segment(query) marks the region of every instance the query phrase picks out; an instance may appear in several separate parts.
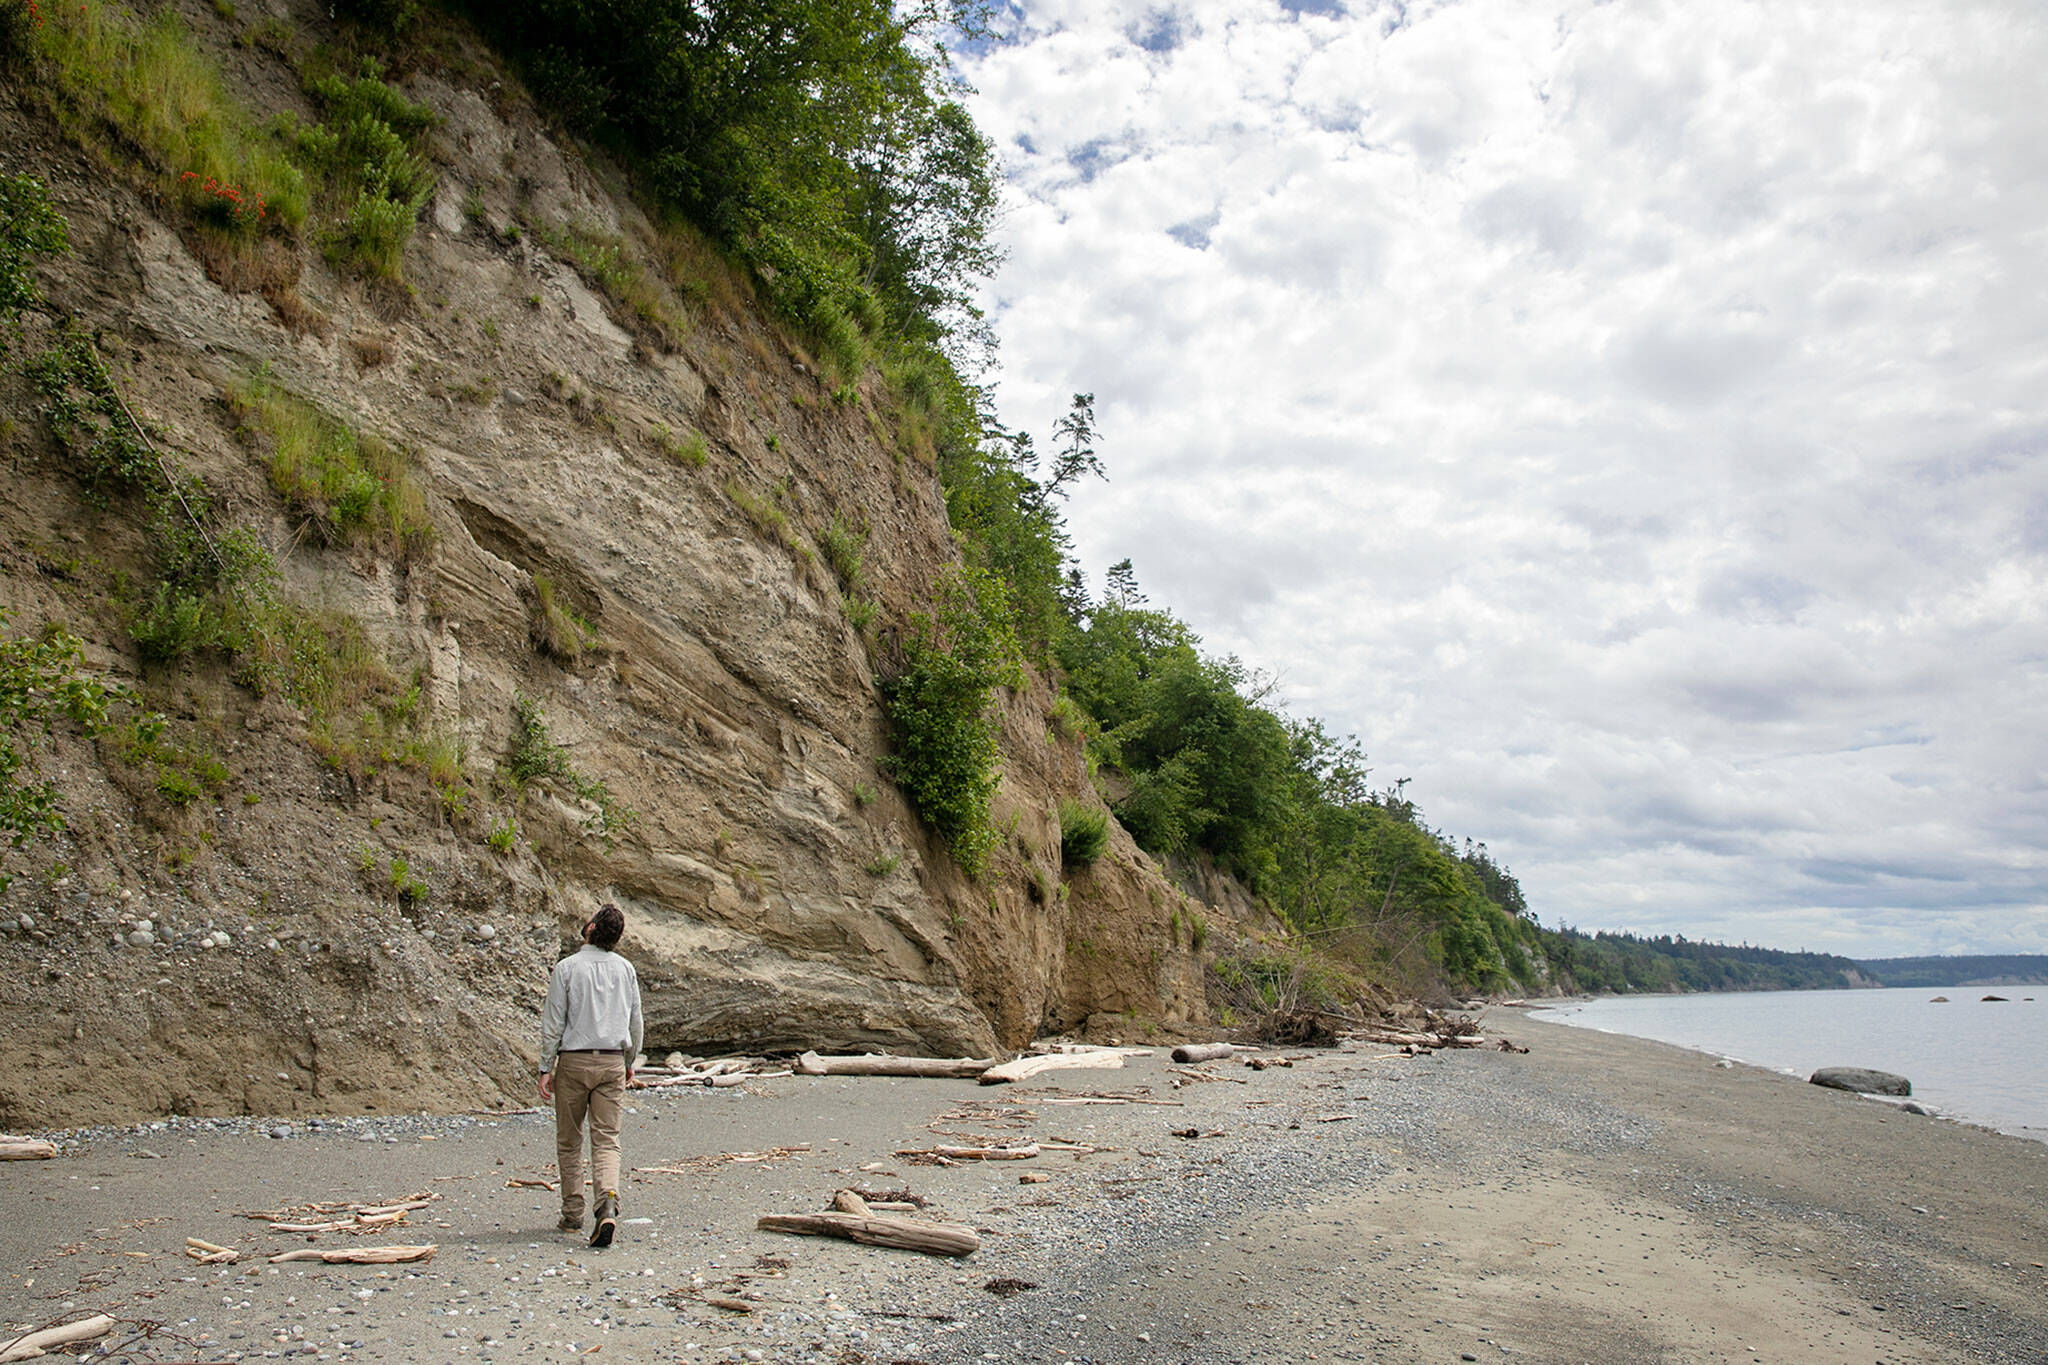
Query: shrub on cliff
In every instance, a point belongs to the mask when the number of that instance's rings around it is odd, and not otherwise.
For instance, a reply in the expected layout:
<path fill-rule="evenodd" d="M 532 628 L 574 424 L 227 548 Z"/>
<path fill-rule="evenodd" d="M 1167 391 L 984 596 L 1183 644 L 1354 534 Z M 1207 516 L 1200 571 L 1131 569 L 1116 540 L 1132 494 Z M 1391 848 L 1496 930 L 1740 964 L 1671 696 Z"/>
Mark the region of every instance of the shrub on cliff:
<path fill-rule="evenodd" d="M 993 688 L 1021 685 L 1023 678 L 1016 636 L 1009 622 L 1000 581 L 980 569 L 953 567 L 943 573 L 934 593 L 934 611 L 914 613 L 902 644 L 904 667 L 883 685 L 893 751 L 885 763 L 918 813 L 944 838 L 958 863 L 972 876 L 979 876 L 998 840 L 988 815 L 1000 777 L 999 725 L 991 710 Z"/>

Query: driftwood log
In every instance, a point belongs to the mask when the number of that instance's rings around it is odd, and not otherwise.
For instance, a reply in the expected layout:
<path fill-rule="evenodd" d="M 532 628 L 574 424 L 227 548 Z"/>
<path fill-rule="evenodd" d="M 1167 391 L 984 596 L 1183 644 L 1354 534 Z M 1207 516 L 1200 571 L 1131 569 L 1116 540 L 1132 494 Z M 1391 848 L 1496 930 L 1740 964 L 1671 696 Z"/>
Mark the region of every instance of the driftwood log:
<path fill-rule="evenodd" d="M 282 1253 L 268 1258 L 271 1263 L 318 1260 L 330 1264 L 385 1264 L 431 1260 L 438 1249 L 436 1244 L 410 1246 L 398 1245 L 391 1246 L 323 1249 L 309 1248 Z"/>
<path fill-rule="evenodd" d="M 1175 1063 L 1189 1064 L 1229 1058 L 1238 1050 L 1232 1044 L 1219 1043 L 1180 1045 L 1172 1049 L 1171 1058 Z"/>
<path fill-rule="evenodd" d="M 1431 1033 L 1407 1030 L 1381 1029 L 1367 1029 L 1346 1033 L 1346 1037 L 1383 1045 L 1424 1047 L 1444 1049 L 1457 1048 L 1475 1048 L 1485 1045 L 1487 1040 L 1480 1034 Z"/>
<path fill-rule="evenodd" d="M 76 1322 L 30 1332 L 12 1339 L 0 1338 L 0 1362 L 12 1362 L 38 1358 L 53 1348 L 93 1339 L 107 1334 L 115 1324 L 115 1318 L 105 1314 L 97 1314 Z"/>
<path fill-rule="evenodd" d="M 10 1161 L 19 1160 L 40 1160 L 53 1159 L 57 1154 L 57 1148 L 50 1141 L 10 1136 L 0 1136 L 0 1160 Z"/>
<path fill-rule="evenodd" d="M 988 1085 L 1022 1081 L 1050 1071 L 1073 1069 L 1122 1069 L 1125 1064 L 1124 1055 L 1114 1052 L 1095 1052 L 1022 1057 L 984 1070 L 979 1077 L 981 1084 Z"/>
<path fill-rule="evenodd" d="M 848 1189 L 834 1195 L 834 1212 L 796 1215 L 762 1215 L 757 1222 L 758 1229 L 804 1235 L 836 1236 L 862 1243 L 937 1255 L 964 1257 L 979 1249 L 979 1237 L 969 1228 L 876 1214 L 861 1196 Z"/>
<path fill-rule="evenodd" d="M 808 1050 L 799 1057 L 795 1067 L 801 1074 L 817 1076 L 830 1075 L 887 1076 L 929 1078 L 968 1078 L 980 1076 L 993 1065 L 993 1059 L 956 1059 L 908 1057 L 883 1054 L 848 1056 L 821 1055 Z"/>
<path fill-rule="evenodd" d="M 943 1145 L 924 1149 L 897 1149 L 893 1155 L 910 1157 L 935 1156 L 954 1161 L 985 1160 L 1022 1160 L 1039 1157 L 1042 1149 L 1036 1142 L 1013 1147 L 947 1146 Z"/>

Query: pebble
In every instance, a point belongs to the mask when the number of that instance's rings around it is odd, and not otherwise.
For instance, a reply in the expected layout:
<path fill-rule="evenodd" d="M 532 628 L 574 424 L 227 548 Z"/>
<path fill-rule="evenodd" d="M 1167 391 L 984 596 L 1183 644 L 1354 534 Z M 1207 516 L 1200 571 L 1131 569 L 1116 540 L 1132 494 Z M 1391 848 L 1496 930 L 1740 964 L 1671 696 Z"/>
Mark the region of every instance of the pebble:
<path fill-rule="evenodd" d="M 479 941 L 488 942 L 494 939 L 497 935 L 497 930 L 492 924 L 483 923 L 478 925 L 475 931 L 475 936 Z"/>
<path fill-rule="evenodd" d="M 268 1129 L 268 1136 L 273 1139 L 283 1139 L 290 1136 L 290 1130 L 288 1126 L 279 1124 Z"/>
<path fill-rule="evenodd" d="M 139 929 L 128 935 L 127 941 L 131 946 L 140 947 L 151 947 L 157 942 L 155 936 L 151 931 L 144 929 Z"/>

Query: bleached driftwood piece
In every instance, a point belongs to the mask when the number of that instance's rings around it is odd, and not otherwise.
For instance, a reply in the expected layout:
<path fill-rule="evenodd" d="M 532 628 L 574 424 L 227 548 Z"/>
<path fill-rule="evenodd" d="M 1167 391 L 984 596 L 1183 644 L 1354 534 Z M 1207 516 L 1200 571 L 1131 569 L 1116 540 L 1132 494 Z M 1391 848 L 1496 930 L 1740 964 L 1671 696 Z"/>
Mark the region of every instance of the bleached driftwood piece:
<path fill-rule="evenodd" d="M 97 1314 L 73 1323 L 33 1331 L 9 1340 L 0 1339 L 0 1362 L 13 1362 L 37 1358 L 45 1354 L 49 1349 L 105 1336 L 112 1328 L 116 1320 L 107 1314 Z"/>
<path fill-rule="evenodd" d="M 966 1256 L 979 1249 L 979 1238 L 971 1229 L 891 1216 L 877 1215 L 859 1195 L 850 1190 L 841 1190 L 834 1197 L 835 1212 L 798 1215 L 762 1215 L 757 1222 L 759 1229 L 805 1235 L 837 1236 L 865 1244 L 878 1245 L 936 1255 Z"/>
<path fill-rule="evenodd" d="M 186 1237 L 185 1254 L 203 1264 L 232 1264 L 240 1259 L 240 1250 L 214 1244 L 195 1237 Z"/>
<path fill-rule="evenodd" d="M 281 1253 L 268 1258 L 271 1263 L 318 1260 L 330 1264 L 387 1264 L 431 1260 L 438 1249 L 438 1245 L 429 1245 L 340 1248 L 321 1249 L 310 1248 Z"/>
<path fill-rule="evenodd" d="M 1019 1082 L 1053 1070 L 1082 1069 L 1122 1069 L 1125 1064 L 1124 1056 L 1115 1052 L 1091 1052 L 1075 1054 L 1056 1054 L 1032 1057 L 1023 1057 L 986 1069 L 979 1077 L 983 1085 Z"/>
<path fill-rule="evenodd" d="M 53 1142 L 22 1137 L 0 1135 L 0 1160 L 8 1161 L 53 1159 L 57 1154 L 57 1148 Z"/>
<path fill-rule="evenodd" d="M 833 1075 L 888 1076 L 926 1078 L 968 1078 L 980 1076 L 994 1064 L 993 1059 L 908 1057 L 885 1054 L 848 1055 L 823 1055 L 808 1050 L 798 1058 L 796 1068 L 801 1074 L 817 1076 Z"/>
<path fill-rule="evenodd" d="M 1232 1057 L 1237 1050 L 1231 1043 L 1216 1043 L 1183 1045 L 1173 1048 L 1171 1055 L 1173 1062 L 1181 1064 L 1190 1064 Z"/>

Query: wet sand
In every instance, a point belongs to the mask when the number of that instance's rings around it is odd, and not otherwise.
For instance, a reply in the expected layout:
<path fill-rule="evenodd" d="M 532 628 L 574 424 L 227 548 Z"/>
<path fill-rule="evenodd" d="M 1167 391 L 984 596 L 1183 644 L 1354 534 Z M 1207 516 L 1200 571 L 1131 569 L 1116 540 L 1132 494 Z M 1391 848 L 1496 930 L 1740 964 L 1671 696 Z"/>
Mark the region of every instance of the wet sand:
<path fill-rule="evenodd" d="M 160 1362 L 265 1359 L 388 1361 L 607 1359 L 678 1361 L 1074 1361 L 2041 1362 L 2048 1346 L 2048 1145 L 1923 1117 L 1680 1050 L 1496 1013 L 1487 1023 L 1532 1049 L 1401 1057 L 1380 1046 L 1263 1055 L 1299 1061 L 1254 1072 L 1237 1060 L 1178 1070 L 1162 1055 L 1020 1091 L 961 1082 L 789 1077 L 730 1091 L 640 1092 L 625 1143 L 632 1181 L 618 1245 L 601 1253 L 553 1230 L 554 1194 L 505 1183 L 551 1175 L 552 1129 L 544 1115 L 456 1120 L 367 1116 L 274 1140 L 255 1120 L 85 1134 L 56 1161 L 0 1164 L 0 1322 L 12 1329 L 99 1310 L 120 1316 L 113 1358 Z M 939 1216 L 981 1229 L 983 1249 L 962 1262 L 754 1230 L 759 1213 L 814 1210 L 843 1185 L 914 1189 Z M 268 1265 L 261 1257 L 309 1243 L 235 1214 L 319 1200 L 386 1201 L 418 1191 L 442 1197 L 377 1242 L 436 1242 L 435 1260 L 415 1267 Z M 898 1149 L 1023 1136 L 1080 1140 L 1101 1150 L 954 1168 L 912 1164 Z M 202 1268 L 179 1253 L 186 1235 L 244 1248 L 246 1265 Z M 1143 1103 L 1064 1106 L 1091 1091 Z M 1001 1278 L 1033 1285 L 1005 1299 L 983 1288 Z"/>

